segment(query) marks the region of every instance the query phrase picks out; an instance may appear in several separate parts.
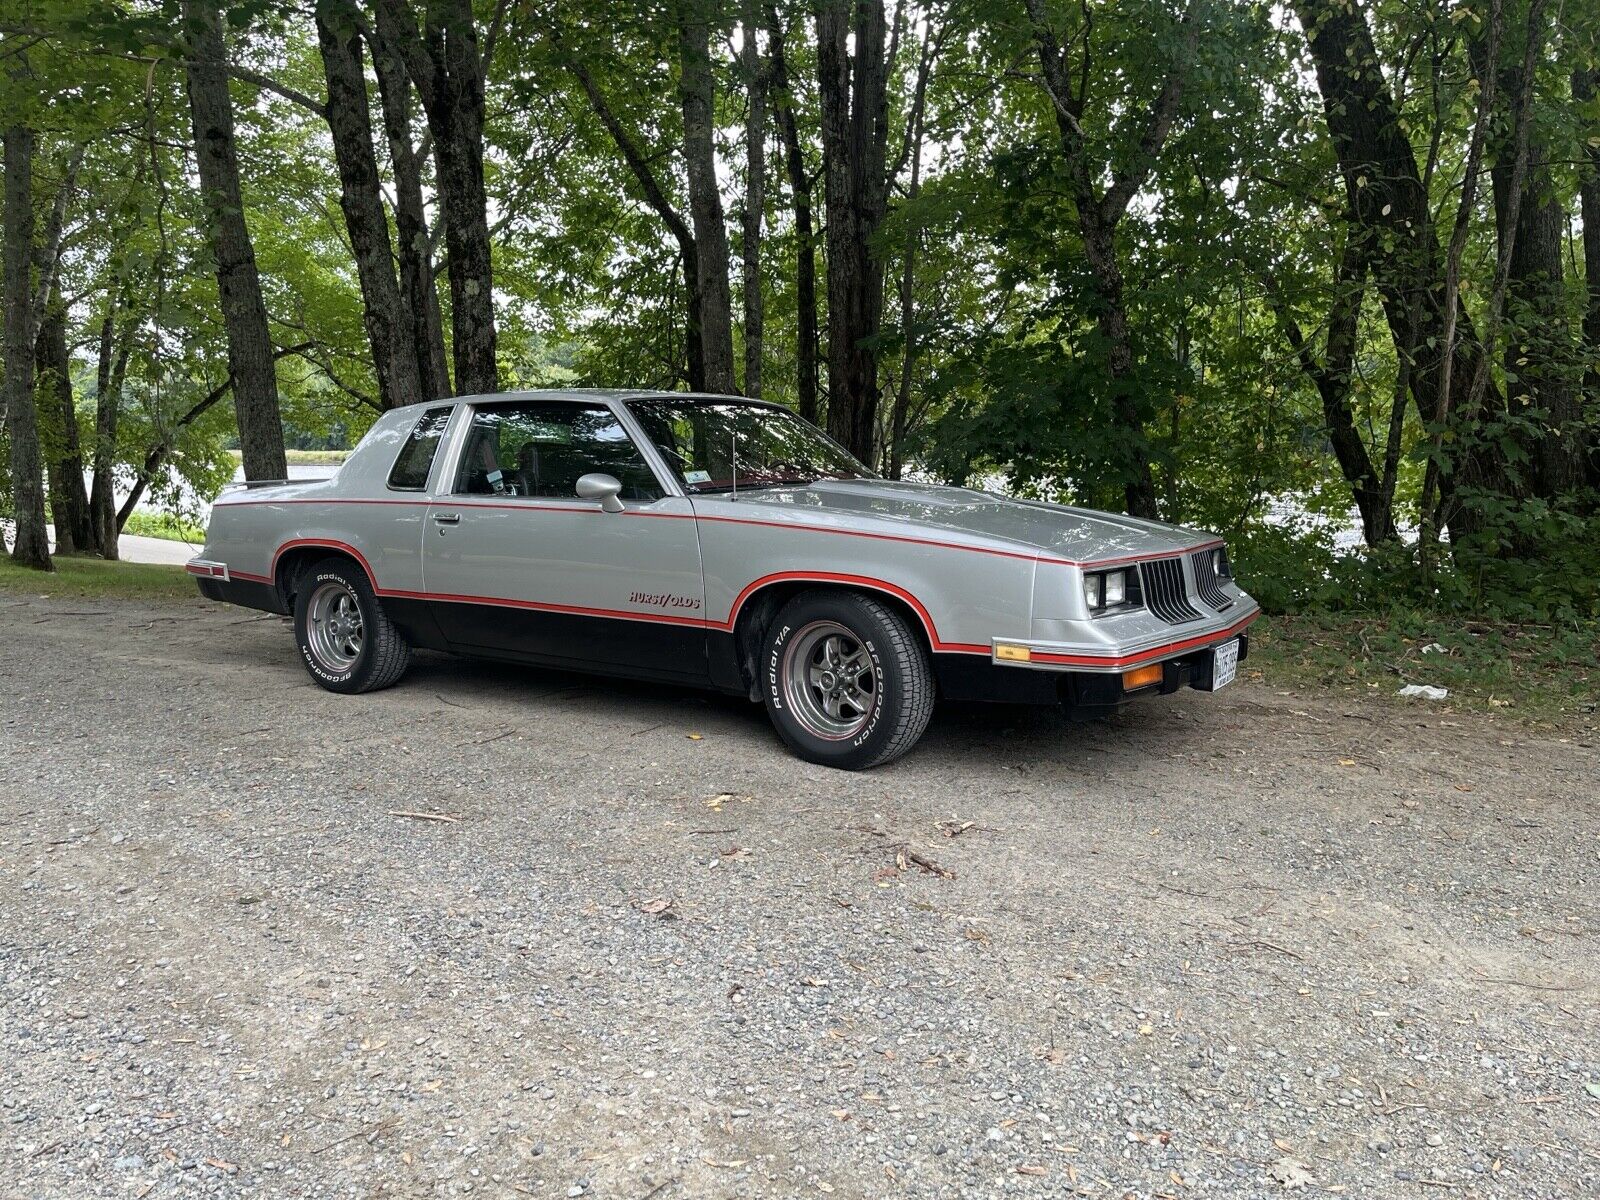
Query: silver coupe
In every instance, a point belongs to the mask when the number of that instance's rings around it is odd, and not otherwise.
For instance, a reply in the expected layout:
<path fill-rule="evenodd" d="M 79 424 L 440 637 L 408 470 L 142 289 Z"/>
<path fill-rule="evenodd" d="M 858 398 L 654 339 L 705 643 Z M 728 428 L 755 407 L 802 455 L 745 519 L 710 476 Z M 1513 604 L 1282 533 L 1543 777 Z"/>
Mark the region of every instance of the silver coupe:
<path fill-rule="evenodd" d="M 849 770 L 878 766 L 908 752 L 926 728 L 937 698 L 1063 705 L 1074 716 L 1106 714 L 1134 697 L 1228 685 L 1249 648 L 1245 631 L 1260 609 L 1236 584 L 1220 538 L 1167 524 L 952 487 L 883 480 L 785 407 L 735 397 L 659 392 L 564 390 L 467 397 L 385 412 L 331 480 L 231 487 L 214 503 L 204 551 L 187 565 L 205 596 L 292 617 L 300 653 L 315 682 L 334 692 L 361 693 L 399 681 L 415 648 L 717 689 L 764 703 L 782 739 L 804 759 Z"/>

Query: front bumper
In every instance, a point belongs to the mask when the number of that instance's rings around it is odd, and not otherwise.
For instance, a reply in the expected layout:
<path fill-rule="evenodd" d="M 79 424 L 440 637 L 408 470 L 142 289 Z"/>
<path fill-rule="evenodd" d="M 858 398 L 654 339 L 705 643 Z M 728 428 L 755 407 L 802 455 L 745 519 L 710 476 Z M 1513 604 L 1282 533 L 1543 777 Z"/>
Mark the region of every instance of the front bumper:
<path fill-rule="evenodd" d="M 1134 668 L 1183 658 L 1198 651 L 1207 651 L 1219 644 L 1241 635 L 1262 614 L 1257 606 L 1240 618 L 1230 613 L 1230 621 L 1217 623 L 1211 628 L 1155 644 L 1103 650 L 1065 643 L 995 638 L 991 644 L 991 660 L 997 666 L 1050 671 L 1116 675 Z"/>

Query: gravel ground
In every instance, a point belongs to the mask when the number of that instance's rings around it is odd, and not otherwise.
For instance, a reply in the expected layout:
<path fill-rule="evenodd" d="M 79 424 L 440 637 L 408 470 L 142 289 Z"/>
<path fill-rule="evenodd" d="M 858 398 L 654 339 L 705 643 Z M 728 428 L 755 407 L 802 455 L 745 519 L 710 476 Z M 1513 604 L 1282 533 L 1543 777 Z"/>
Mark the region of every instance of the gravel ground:
<path fill-rule="evenodd" d="M 396 690 L 351 700 L 310 687 L 283 622 L 197 601 L 170 607 L 21 599 L 0 596 L 0 1195 L 22 1197 L 486 1195 L 572 1197 L 1166 1195 L 1600 1196 L 1600 797 L 1600 737 L 1591 726 L 1537 733 L 1508 721 L 1275 690 L 1249 680 L 1213 698 L 1191 692 L 1079 730 L 1043 712 L 942 712 L 920 750 L 893 768 L 852 777 L 787 757 L 758 710 L 731 699 L 424 657 Z"/>

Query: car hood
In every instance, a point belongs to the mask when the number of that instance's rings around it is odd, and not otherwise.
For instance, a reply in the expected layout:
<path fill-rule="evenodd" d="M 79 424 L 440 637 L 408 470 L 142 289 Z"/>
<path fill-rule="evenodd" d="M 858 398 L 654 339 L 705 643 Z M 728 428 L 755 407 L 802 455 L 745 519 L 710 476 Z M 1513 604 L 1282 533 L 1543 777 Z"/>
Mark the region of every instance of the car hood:
<path fill-rule="evenodd" d="M 977 490 L 929 484 L 880 480 L 820 480 L 808 486 L 753 489 L 739 493 L 738 503 L 844 518 L 870 518 L 911 527 L 926 534 L 956 533 L 1003 540 L 1077 561 L 1181 551 L 1211 538 L 1204 532 L 1118 514 L 1011 498 Z"/>

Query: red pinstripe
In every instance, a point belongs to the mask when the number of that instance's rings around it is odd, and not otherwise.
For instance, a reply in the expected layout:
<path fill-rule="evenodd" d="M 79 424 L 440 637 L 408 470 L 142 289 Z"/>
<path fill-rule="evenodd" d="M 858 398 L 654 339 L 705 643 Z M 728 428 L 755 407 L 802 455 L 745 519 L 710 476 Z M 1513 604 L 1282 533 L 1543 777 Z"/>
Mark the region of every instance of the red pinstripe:
<path fill-rule="evenodd" d="M 844 583 L 892 595 L 906 603 L 916 613 L 935 652 L 992 656 L 991 645 L 941 641 L 933 618 L 924 605 L 909 591 L 883 580 L 847 573 L 808 571 L 777 572 L 760 577 L 743 588 L 733 602 L 728 617 L 722 621 L 676 615 L 558 604 L 511 598 L 380 588 L 370 564 L 358 549 L 337 539 L 303 538 L 286 541 L 275 550 L 269 577 L 234 571 L 232 578 L 270 584 L 276 580 L 278 563 L 286 551 L 308 545 L 338 550 L 352 556 L 364 570 L 375 593 L 381 596 L 491 606 L 667 624 L 731 632 L 746 601 L 756 591 L 769 584 L 788 581 Z M 1056 665 L 1131 666 L 1235 635 L 1261 615 L 1259 610 L 1228 629 L 1155 647 L 1132 655 L 1115 657 L 1034 652 L 1031 661 Z M 209 574 L 201 569 L 188 567 L 192 574 Z"/>
<path fill-rule="evenodd" d="M 1012 559 L 1083 568 L 1096 568 L 1134 563 L 1187 554 L 1225 544 L 1221 539 L 1213 539 L 1183 548 L 1088 560 L 1077 560 L 1038 552 L 1012 551 L 940 540 L 778 521 L 678 513 L 656 513 L 630 509 L 621 514 L 603 514 L 599 508 L 590 506 L 411 500 L 379 498 L 287 498 L 280 500 L 263 499 L 225 502 L 215 507 L 305 504 L 337 504 L 427 507 L 431 504 L 464 509 L 508 510 L 535 513 L 553 512 L 592 515 L 618 515 L 641 519 L 696 520 L 700 522 L 734 524 L 926 546 Z"/>
<path fill-rule="evenodd" d="M 1225 640 L 1246 628 L 1262 614 L 1259 610 L 1226 629 L 1170 643 L 1126 656 L 1103 656 L 1060 654 L 1034 651 L 1030 661 L 1064 665 L 1128 667 L 1221 640 Z"/>

